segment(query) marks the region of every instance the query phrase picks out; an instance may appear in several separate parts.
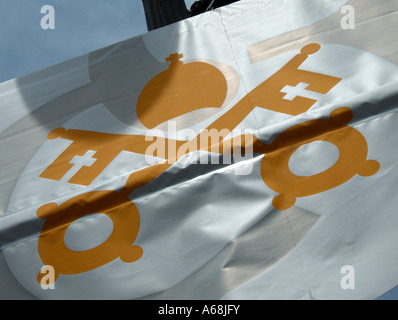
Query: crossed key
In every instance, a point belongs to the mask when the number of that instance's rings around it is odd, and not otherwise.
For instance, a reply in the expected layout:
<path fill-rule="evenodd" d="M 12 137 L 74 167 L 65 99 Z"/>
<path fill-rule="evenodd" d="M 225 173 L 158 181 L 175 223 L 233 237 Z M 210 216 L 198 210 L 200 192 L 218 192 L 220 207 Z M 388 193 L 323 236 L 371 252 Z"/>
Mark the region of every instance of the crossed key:
<path fill-rule="evenodd" d="M 76 158 L 86 158 L 86 162 L 79 166 L 79 170 L 67 181 L 70 183 L 88 186 L 123 150 L 140 154 L 144 154 L 153 141 L 147 141 L 146 136 L 136 135 L 113 134 L 80 130 L 58 128 L 48 133 L 48 139 L 53 139 L 60 138 L 74 141 L 71 145 L 41 173 L 40 177 L 60 181 L 77 163 Z M 159 143 L 163 143 L 167 146 L 168 143 L 174 142 L 178 148 L 184 141 L 173 141 L 165 138 L 157 137 Z M 86 156 L 91 152 L 89 160 Z M 154 156 L 158 156 L 155 152 Z"/>
<path fill-rule="evenodd" d="M 297 86 L 302 83 L 308 84 L 305 89 L 325 95 L 343 79 L 331 76 L 299 69 L 301 65 L 309 56 L 320 49 L 320 45 L 313 43 L 302 48 L 300 52 L 278 71 L 250 92 L 228 111 L 206 128 L 207 130 L 215 129 L 219 131 L 226 129 L 231 131 L 256 107 L 262 108 L 295 116 L 305 112 L 313 106 L 318 100 L 297 96 L 291 100 L 286 99 L 283 90 L 286 86 Z M 60 138 L 74 141 L 71 145 L 41 173 L 39 177 L 59 181 L 78 164 L 78 170 L 73 174 L 68 181 L 70 183 L 89 186 L 95 179 L 118 155 L 123 150 L 145 155 L 147 148 L 154 142 L 145 140 L 145 136 L 112 134 L 79 130 L 67 130 L 63 128 L 58 128 L 49 133 L 48 139 Z M 164 138 L 156 138 L 164 139 L 163 144 L 173 143 L 177 148 L 187 141 L 174 141 Z M 203 133 L 191 141 L 199 151 L 198 143 Z M 79 164 L 79 158 L 84 161 Z"/>
<path fill-rule="evenodd" d="M 313 99 L 297 96 L 291 100 L 284 99 L 285 93 L 282 91 L 285 86 L 290 86 L 295 87 L 302 83 L 308 84 L 306 90 L 322 94 L 326 94 L 343 79 L 340 78 L 299 69 L 297 68 L 307 59 L 309 55 L 316 53 L 321 47 L 320 45 L 313 43 L 302 48 L 300 53 L 293 58 L 288 63 L 272 76 L 248 94 L 247 97 L 253 105 L 274 111 L 284 113 L 295 116 L 305 112 L 313 106 L 318 101 Z"/>

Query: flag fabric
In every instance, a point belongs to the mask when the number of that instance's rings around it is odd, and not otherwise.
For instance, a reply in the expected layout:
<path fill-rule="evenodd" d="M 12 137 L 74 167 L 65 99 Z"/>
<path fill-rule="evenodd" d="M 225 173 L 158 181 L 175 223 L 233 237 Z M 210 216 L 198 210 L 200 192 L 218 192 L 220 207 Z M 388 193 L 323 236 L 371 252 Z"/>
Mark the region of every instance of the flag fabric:
<path fill-rule="evenodd" d="M 243 0 L 113 45 L 34 73 L 0 84 L 0 299 L 375 299 L 398 285 L 398 134 L 398 3 L 394 0 L 373 1 L 369 0 Z"/>

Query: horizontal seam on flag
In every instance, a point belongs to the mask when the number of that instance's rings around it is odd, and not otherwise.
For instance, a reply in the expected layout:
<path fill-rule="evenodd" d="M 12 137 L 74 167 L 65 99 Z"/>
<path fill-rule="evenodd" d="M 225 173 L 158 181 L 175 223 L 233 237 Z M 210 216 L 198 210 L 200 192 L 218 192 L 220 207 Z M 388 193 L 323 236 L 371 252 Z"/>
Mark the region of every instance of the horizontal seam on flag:
<path fill-rule="evenodd" d="M 373 116 L 365 118 L 365 119 L 354 122 L 351 124 L 349 125 L 352 126 L 357 125 L 361 125 L 374 121 L 392 114 L 398 113 L 398 110 L 390 110 L 392 111 L 387 111 L 380 114 L 377 114 Z"/>
<path fill-rule="evenodd" d="M 167 192 L 173 189 L 177 189 L 183 187 L 186 183 L 194 181 L 202 180 L 206 178 L 206 176 L 212 175 L 216 172 L 224 169 L 229 170 L 233 170 L 236 168 L 226 168 L 225 167 L 212 171 L 203 175 L 198 176 L 192 179 L 163 188 L 149 195 L 153 196 L 155 194 L 159 194 Z M 38 231 L 24 237 L 21 239 L 16 240 L 9 243 L 0 244 L 0 250 L 8 248 L 13 247 L 18 244 L 31 241 L 38 238 L 41 232 L 42 231 Z M 4 218 L 19 214 L 32 209 L 28 208 L 13 213 L 13 214 L 5 216 L 0 218 L 0 222 Z M 145 199 L 149 196 L 143 196 L 139 197 L 130 199 L 131 202 L 137 201 Z M 37 204 L 34 206 L 40 206 L 64 198 L 60 198 L 54 199 L 48 202 L 45 202 L 41 204 Z M 252 160 L 263 156 L 262 154 L 258 156 L 249 160 Z M 238 165 L 246 161 L 235 163 L 231 165 Z M 90 190 L 93 191 L 99 191 L 97 190 Z M 125 174 L 130 175 L 131 173 Z M 71 199 L 66 200 L 67 201 Z"/>
<path fill-rule="evenodd" d="M 239 165 L 244 165 L 245 161 L 239 161 L 241 162 L 232 163 L 224 167 L 212 170 L 204 174 L 202 174 L 191 179 L 180 182 L 166 187 L 156 191 L 156 192 L 165 191 L 171 188 L 190 182 L 200 179 L 205 179 L 203 178 L 207 176 L 215 173 L 221 170 L 233 170 Z M 101 191 L 107 191 L 111 189 L 101 189 L 101 187 L 118 179 L 122 180 L 122 178 L 128 177 L 132 174 L 141 170 L 152 167 L 148 165 L 148 167 L 116 176 L 103 181 L 99 182 L 88 189 L 84 193 L 90 192 Z M 52 202 L 56 202 L 65 198 L 70 199 L 81 194 L 83 192 L 73 192 L 68 194 L 63 193 L 61 196 L 57 197 L 45 202 L 36 203 L 30 207 L 40 206 Z M 27 210 L 30 208 L 16 211 L 11 214 L 6 216 L 18 214 Z M 132 198 L 134 201 L 144 199 L 148 196 L 143 195 L 137 198 Z M 163 173 L 157 177 L 153 180 L 147 183 L 152 183 L 157 179 L 165 173 Z M 256 156 L 252 156 L 254 157 L 249 160 L 253 160 L 259 157 L 263 156 L 263 154 Z M 144 185 L 139 188 L 135 190 L 130 194 L 133 194 L 137 190 L 146 186 Z M 2 218 L 5 218 L 1 216 L 0 223 Z M 210 154 L 212 152 L 205 152 Z M 186 168 L 182 168 L 183 171 Z M 253 153 L 254 155 L 258 153 Z"/>
<path fill-rule="evenodd" d="M 279 1 L 280 0 L 275 0 L 270 3 L 263 3 L 250 8 L 251 9 L 235 9 L 235 12 L 231 13 L 230 13 L 226 16 L 223 15 L 223 11 L 226 9 L 220 8 L 216 9 L 217 12 L 221 15 L 221 20 L 239 15 L 245 14 L 247 12 L 258 10 L 258 8 L 267 6 L 269 4 L 275 3 Z M 198 28 L 202 28 L 205 26 L 213 24 L 218 23 L 220 22 L 220 18 L 213 21 L 211 21 L 195 24 L 188 18 L 187 20 L 190 24 L 190 25 L 187 29 L 173 33 L 174 35 L 183 34 L 192 30 L 194 30 Z"/>
<path fill-rule="evenodd" d="M 351 193 L 347 193 L 349 196 L 347 200 L 343 203 L 340 202 L 340 205 L 337 207 L 335 207 L 334 211 L 338 211 L 339 208 L 343 207 L 349 202 L 354 199 L 359 195 L 365 190 L 370 189 L 374 184 L 378 182 L 378 181 L 381 177 L 380 177 L 371 182 L 366 184 L 362 184 L 364 185 L 364 188 L 359 192 Z M 398 164 L 394 164 L 394 165 L 387 169 L 385 170 L 387 171 L 383 172 L 382 176 L 383 177 L 387 176 L 389 172 L 395 168 L 398 168 Z M 357 189 L 353 189 L 354 192 Z"/>

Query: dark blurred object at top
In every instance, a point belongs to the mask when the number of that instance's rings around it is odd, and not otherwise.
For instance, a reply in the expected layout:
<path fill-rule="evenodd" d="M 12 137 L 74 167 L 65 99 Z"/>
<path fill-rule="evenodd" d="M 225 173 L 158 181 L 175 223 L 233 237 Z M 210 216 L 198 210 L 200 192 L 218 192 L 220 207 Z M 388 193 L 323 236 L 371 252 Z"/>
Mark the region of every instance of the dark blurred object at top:
<path fill-rule="evenodd" d="M 191 17 L 205 12 L 214 9 L 233 3 L 239 1 L 237 0 L 200 0 L 193 3 L 190 9 L 189 14 Z"/>
<path fill-rule="evenodd" d="M 217 8 L 224 6 L 239 0 L 201 0 L 194 2 L 189 11 L 186 7 L 185 0 L 142 0 L 147 24 L 148 31 L 150 31 L 185 19 L 205 12 Z"/>
<path fill-rule="evenodd" d="M 184 0 L 142 0 L 144 8 L 148 31 L 150 31 L 185 19 L 189 17 L 189 12 L 186 7 Z"/>

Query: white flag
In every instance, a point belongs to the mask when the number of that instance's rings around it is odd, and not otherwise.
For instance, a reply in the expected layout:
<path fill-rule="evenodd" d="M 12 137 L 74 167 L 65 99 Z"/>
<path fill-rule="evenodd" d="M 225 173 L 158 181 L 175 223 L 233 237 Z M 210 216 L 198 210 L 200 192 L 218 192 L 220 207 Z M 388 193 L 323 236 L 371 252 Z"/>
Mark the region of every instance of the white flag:
<path fill-rule="evenodd" d="M 398 137 L 395 133 L 398 125 L 398 3 L 394 0 L 373 1 L 369 0 L 287 0 L 275 1 L 244 0 L 113 45 L 35 73 L 0 84 L 0 246 L 0 298 L 79 299 L 375 299 L 398 284 L 398 193 Z"/>

